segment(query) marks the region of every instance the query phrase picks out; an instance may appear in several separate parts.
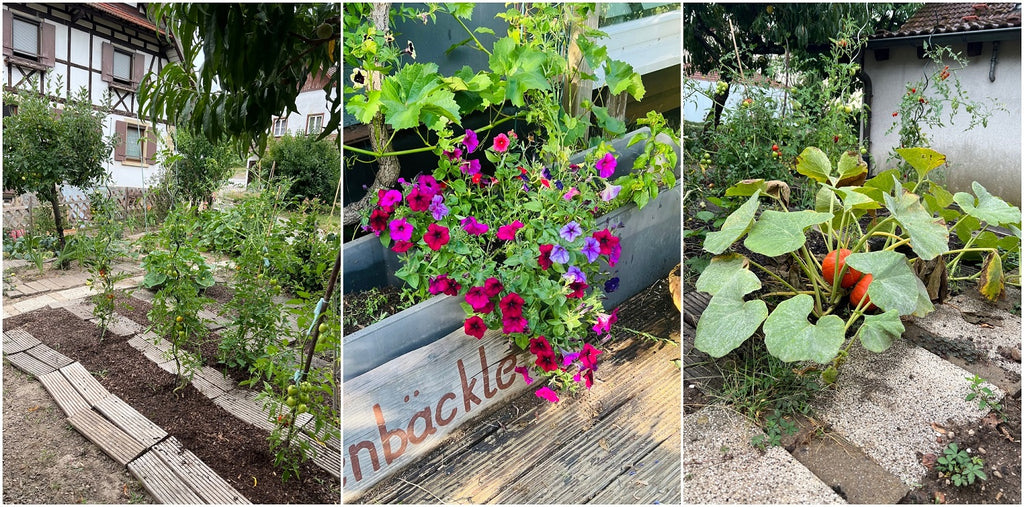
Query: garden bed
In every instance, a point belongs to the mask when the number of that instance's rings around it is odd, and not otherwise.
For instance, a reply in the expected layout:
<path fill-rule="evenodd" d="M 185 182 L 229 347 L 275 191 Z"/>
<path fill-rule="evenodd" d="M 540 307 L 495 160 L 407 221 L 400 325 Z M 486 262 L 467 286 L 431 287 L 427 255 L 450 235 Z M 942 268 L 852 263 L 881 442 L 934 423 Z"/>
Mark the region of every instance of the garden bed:
<path fill-rule="evenodd" d="M 176 377 L 161 369 L 128 343 L 128 338 L 110 332 L 100 344 L 98 328 L 63 309 L 42 309 L 4 320 L 4 330 L 23 328 L 46 345 L 82 363 L 105 387 L 176 438 L 253 503 L 296 503 L 317 504 L 336 503 L 340 500 L 338 480 L 309 461 L 301 466 L 300 477 L 282 483 L 279 470 L 273 468 L 273 455 L 269 449 L 267 432 L 247 425 L 214 403 L 190 384 L 175 394 Z"/>

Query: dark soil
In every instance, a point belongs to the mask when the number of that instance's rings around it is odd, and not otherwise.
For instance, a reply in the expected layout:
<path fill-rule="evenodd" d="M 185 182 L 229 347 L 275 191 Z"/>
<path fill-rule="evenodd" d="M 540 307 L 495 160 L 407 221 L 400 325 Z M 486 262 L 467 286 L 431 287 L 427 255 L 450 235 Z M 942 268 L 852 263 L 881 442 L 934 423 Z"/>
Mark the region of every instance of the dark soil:
<path fill-rule="evenodd" d="M 175 376 L 164 371 L 127 343 L 127 339 L 109 333 L 101 344 L 97 327 L 63 309 L 42 309 L 5 320 L 4 329 L 22 328 L 50 347 L 83 364 L 105 387 L 176 438 L 253 503 L 284 503 L 323 504 L 340 502 L 340 484 L 336 479 L 309 461 L 300 467 L 300 478 L 283 482 L 273 464 L 273 456 L 269 449 L 267 432 L 242 422 L 204 396 L 190 384 L 178 393 L 173 392 L 176 382 Z"/>
<path fill-rule="evenodd" d="M 348 335 L 377 322 L 388 316 L 393 315 L 409 307 L 402 299 L 402 288 L 388 285 L 367 291 L 347 293 L 342 297 L 343 313 L 343 335 Z"/>
<path fill-rule="evenodd" d="M 204 295 L 215 300 L 222 305 L 230 301 L 234 294 L 234 290 L 222 284 L 218 283 L 205 290 Z"/>
<path fill-rule="evenodd" d="M 955 441 L 960 449 L 970 449 L 969 454 L 980 456 L 984 461 L 984 471 L 989 478 L 984 481 L 977 481 L 972 486 L 956 487 L 946 477 L 940 477 L 932 464 L 937 455 L 919 456 L 930 471 L 919 488 L 913 489 L 899 503 L 998 504 L 1020 505 L 1021 501 L 1021 418 L 1020 390 L 1006 397 L 1003 401 L 1003 411 L 1007 420 L 1000 422 L 995 412 L 976 423 L 945 428 L 955 436 L 951 438 L 943 438 L 943 444 Z"/>

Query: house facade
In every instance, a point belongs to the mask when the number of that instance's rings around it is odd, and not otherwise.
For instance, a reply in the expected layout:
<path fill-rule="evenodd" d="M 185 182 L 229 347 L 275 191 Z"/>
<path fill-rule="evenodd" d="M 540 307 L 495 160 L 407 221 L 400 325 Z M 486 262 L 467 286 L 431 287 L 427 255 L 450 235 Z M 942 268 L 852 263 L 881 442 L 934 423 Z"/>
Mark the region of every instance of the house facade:
<path fill-rule="evenodd" d="M 337 70 L 337 66 L 330 68 L 326 74 L 309 77 L 301 89 L 295 103 L 297 109 L 285 115 L 274 117 L 272 125 L 272 135 L 276 138 L 281 137 L 287 133 L 294 135 L 302 133 L 309 135 L 318 135 L 331 119 L 328 100 L 326 93 L 323 89 L 329 79 Z"/>
<path fill-rule="evenodd" d="M 947 166 L 940 168 L 939 180 L 951 191 L 971 192 L 971 181 L 977 181 L 992 193 L 1020 206 L 1021 199 L 1021 4 L 950 3 L 946 4 L 926 4 L 896 32 L 877 33 L 869 39 L 862 63 L 869 84 L 865 97 L 871 111 L 864 137 L 869 141 L 874 174 L 895 165 L 887 160 L 890 149 L 899 145 L 898 127 L 888 134 L 903 93 L 907 93 L 907 85 L 937 71 L 931 60 L 923 56 L 923 43 L 948 46 L 967 58 L 968 64 L 963 70 L 953 62 L 946 62 L 961 84 L 968 99 L 984 103 L 993 100 L 1005 109 L 988 118 L 988 125 L 965 132 L 964 128 L 970 124 L 970 116 L 961 104 L 959 113 L 942 128 L 925 129 L 933 148 L 947 156 Z"/>
<path fill-rule="evenodd" d="M 159 138 L 166 145 L 167 125 L 144 120 L 139 112 L 138 86 L 148 72 L 158 73 L 169 61 L 180 61 L 180 54 L 171 40 L 146 18 L 146 3 L 47 4 L 3 3 L 3 32 L 4 90 L 11 91 L 27 87 L 35 80 L 42 91 L 50 90 L 56 103 L 84 87 L 95 107 L 103 104 L 105 95 L 109 94 L 111 110 L 106 118 L 103 135 L 116 135 L 118 143 L 107 163 L 113 187 L 144 188 L 162 170 L 156 159 Z M 54 90 L 50 87 L 58 83 L 62 89 Z M 76 193 L 74 189 L 65 189 L 65 193 Z M 4 111 L 5 116 L 17 111 Z"/>

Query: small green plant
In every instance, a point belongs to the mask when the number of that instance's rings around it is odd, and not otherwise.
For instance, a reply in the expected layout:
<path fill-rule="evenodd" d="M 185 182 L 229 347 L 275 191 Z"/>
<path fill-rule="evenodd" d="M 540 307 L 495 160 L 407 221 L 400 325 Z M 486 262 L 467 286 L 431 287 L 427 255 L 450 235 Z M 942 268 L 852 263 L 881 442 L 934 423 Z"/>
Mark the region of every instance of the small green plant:
<path fill-rule="evenodd" d="M 938 458 L 936 467 L 941 477 L 950 478 L 955 486 L 960 487 L 974 484 L 976 479 L 987 480 L 987 475 L 983 472 L 984 462 L 980 456 L 970 456 L 967 450 L 959 449 L 956 443 L 951 443 L 943 450 L 943 456 Z"/>
<path fill-rule="evenodd" d="M 1002 410 L 1002 405 L 995 398 L 993 391 L 990 388 L 980 385 L 987 380 L 976 375 L 965 378 L 971 382 L 969 388 L 971 392 L 965 397 L 965 401 L 970 401 L 977 400 L 979 409 L 995 411 L 1001 418 L 1005 420 L 1005 415 Z"/>
<path fill-rule="evenodd" d="M 765 434 L 758 434 L 751 438 L 751 445 L 763 450 L 768 447 L 781 445 L 781 436 L 795 434 L 798 430 L 796 424 L 784 418 L 782 414 L 776 412 L 767 418 L 764 425 Z"/>
<path fill-rule="evenodd" d="M 97 324 L 101 331 L 100 342 L 104 339 L 108 324 L 116 309 L 117 303 L 115 292 L 115 284 L 129 277 L 130 273 L 122 271 L 113 274 L 112 269 L 115 262 L 128 254 L 122 238 L 124 223 L 118 216 L 115 201 L 109 197 L 95 192 L 90 197 L 90 205 L 93 221 L 96 226 L 96 235 L 92 237 L 75 235 L 67 244 L 69 248 L 74 244 L 82 255 L 80 259 L 85 263 L 91 276 L 86 280 L 86 285 L 93 286 L 98 292 L 91 297 L 94 304 L 93 314 L 98 320 Z M 126 310 L 132 309 L 126 302 L 122 302 L 120 306 Z"/>

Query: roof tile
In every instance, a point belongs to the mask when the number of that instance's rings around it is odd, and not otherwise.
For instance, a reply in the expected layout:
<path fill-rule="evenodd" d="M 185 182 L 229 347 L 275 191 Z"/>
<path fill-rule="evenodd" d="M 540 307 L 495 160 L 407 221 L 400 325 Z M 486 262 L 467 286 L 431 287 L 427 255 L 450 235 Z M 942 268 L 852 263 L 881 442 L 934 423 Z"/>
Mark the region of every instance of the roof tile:
<path fill-rule="evenodd" d="M 878 32 L 872 38 L 885 38 L 961 32 L 1000 28 L 1021 27 L 1021 14 L 1020 3 L 929 3 L 920 8 L 897 32 Z"/>

